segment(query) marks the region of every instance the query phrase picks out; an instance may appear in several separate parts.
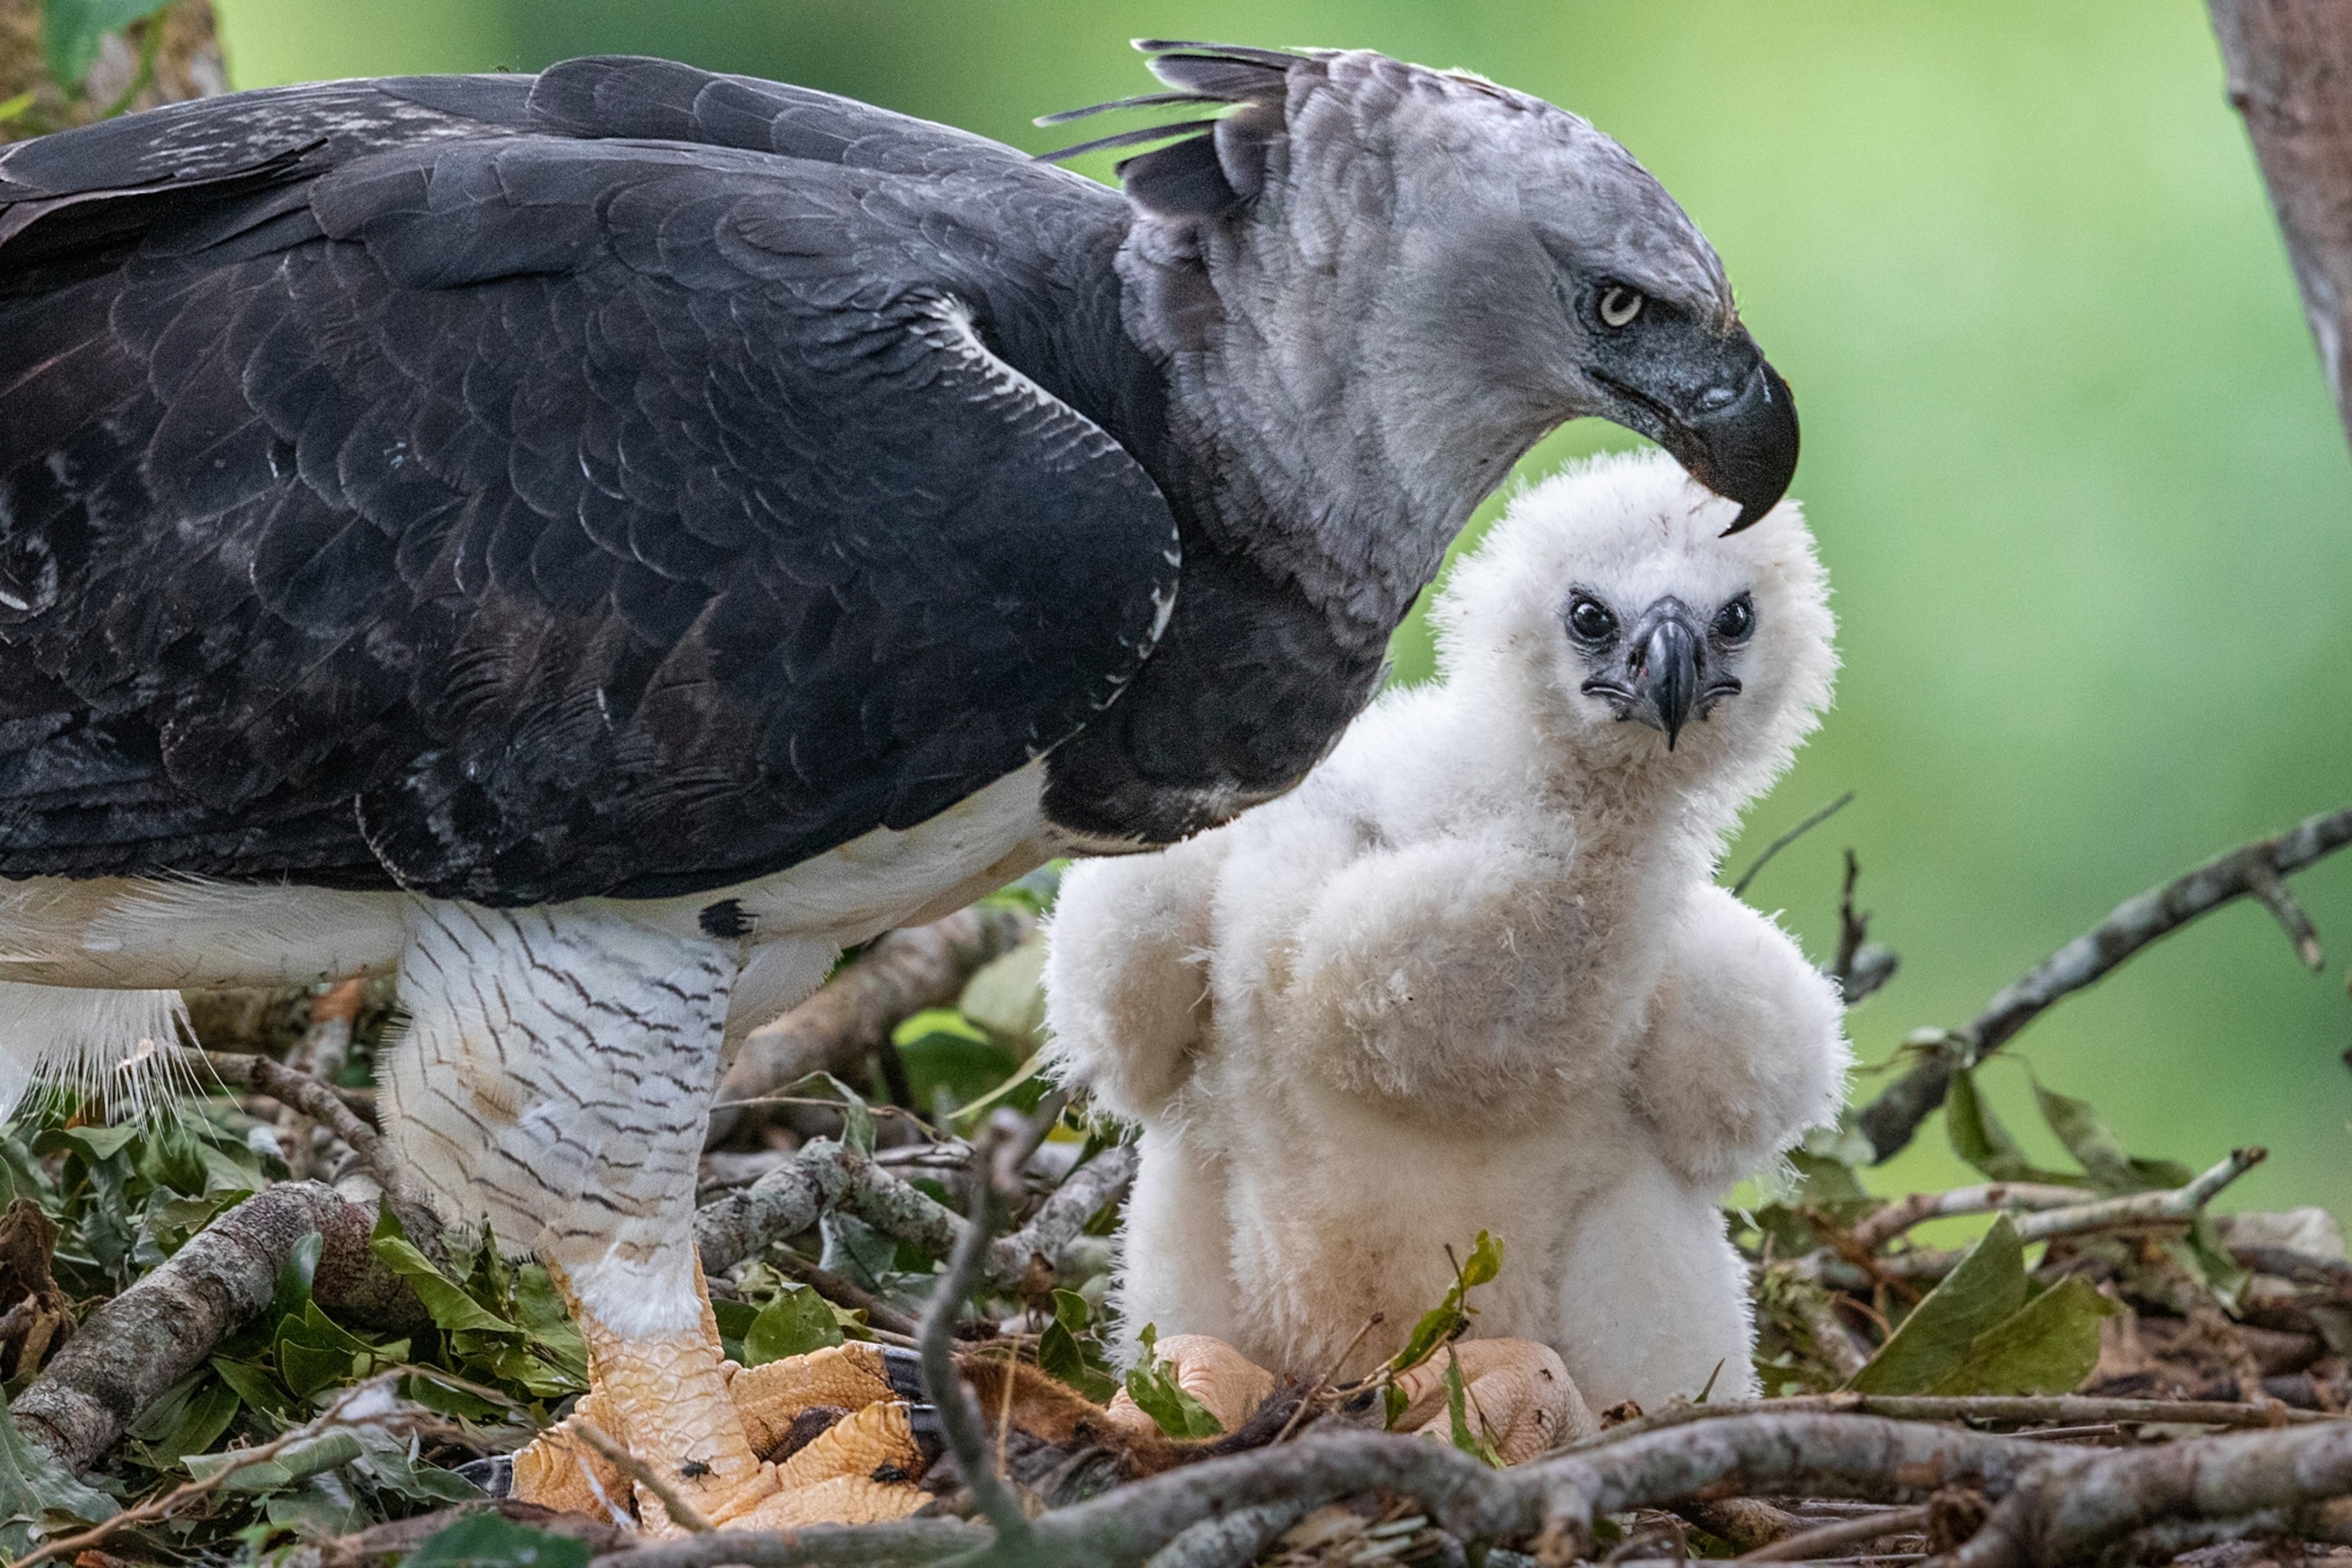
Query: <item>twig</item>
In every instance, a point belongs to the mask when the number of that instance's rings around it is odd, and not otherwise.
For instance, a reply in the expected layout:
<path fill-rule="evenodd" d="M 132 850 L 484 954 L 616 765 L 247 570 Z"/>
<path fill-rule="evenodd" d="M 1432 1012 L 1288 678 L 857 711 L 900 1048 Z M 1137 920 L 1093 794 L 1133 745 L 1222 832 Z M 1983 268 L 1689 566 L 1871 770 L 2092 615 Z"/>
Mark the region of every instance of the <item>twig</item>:
<path fill-rule="evenodd" d="M 333 1429 L 360 1422 L 380 1424 L 394 1408 L 389 1394 L 397 1374 L 385 1373 L 343 1390 L 321 1415 L 265 1444 L 232 1453 L 220 1469 L 119 1512 L 85 1531 L 50 1540 L 16 1560 L 16 1568 L 37 1568 L 38 1563 L 72 1557 L 98 1547 L 126 1530 L 166 1520 L 192 1502 L 219 1489 L 236 1474 Z"/>
<path fill-rule="evenodd" d="M 1922 1532 L 1927 1526 L 1931 1510 L 1928 1504 L 1916 1504 L 1838 1521 L 1796 1533 L 1744 1553 L 1738 1562 L 1800 1562 L 1839 1555 L 1844 1548 L 1872 1542 L 1889 1535 Z"/>
<path fill-rule="evenodd" d="M 265 1095 L 331 1129 L 388 1191 L 400 1191 L 401 1165 L 384 1153 L 380 1134 L 359 1117 L 334 1089 L 310 1075 L 260 1055 L 204 1051 L 203 1061 L 225 1085 Z"/>
<path fill-rule="evenodd" d="M 2338 1300 L 2352 1303 L 2352 1262 L 2306 1254 L 2281 1246 L 2261 1244 L 2231 1247 L 2230 1250 L 2236 1262 L 2257 1273 L 2269 1275 L 2300 1284 L 2330 1289 Z"/>
<path fill-rule="evenodd" d="M 2066 1208 L 2051 1209 L 2025 1215 L 2013 1222 L 2020 1240 L 2030 1242 L 2161 1222 L 2193 1220 L 2216 1194 L 2268 1156 L 2262 1147 L 2240 1148 L 2181 1188 L 2125 1195 Z"/>
<path fill-rule="evenodd" d="M 1817 1352 L 1842 1379 L 1851 1379 L 1865 1367 L 1868 1358 L 1837 1314 L 1831 1300 L 1823 1292 L 1799 1285 L 1793 1293 L 1796 1310 Z"/>
<path fill-rule="evenodd" d="M 596 1425 L 574 1415 L 570 1426 L 582 1441 L 650 1492 L 663 1505 L 671 1521 L 693 1534 L 709 1534 L 714 1526 L 677 1488 Z"/>
<path fill-rule="evenodd" d="M 1843 809 L 1855 798 L 1854 791 L 1849 790 L 1774 839 L 1738 878 L 1730 889 L 1733 898 L 1740 898 L 1758 875 L 1777 855 Z"/>
<path fill-rule="evenodd" d="M 2255 884 L 2266 872 L 2274 879 L 2304 868 L 2352 841 L 2352 808 L 2314 816 L 2284 835 L 2230 851 L 2119 905 L 2097 926 L 2061 948 L 2034 971 L 2004 989 L 1957 1038 L 1969 1060 L 1996 1050 L 2063 997 L 2088 987 L 2152 942 L 2238 898 L 2255 893 Z M 1908 1143 L 1920 1122 L 1943 1101 L 1952 1068 L 1950 1059 L 1937 1056 L 1916 1066 L 1858 1113 L 1854 1123 L 1873 1145 L 1876 1160 L 1884 1162 Z"/>
<path fill-rule="evenodd" d="M 1914 1194 L 1872 1214 L 1855 1225 L 1849 1233 L 1856 1247 L 1871 1253 L 1915 1226 L 1929 1219 L 2011 1210 L 2063 1209 L 2081 1205 L 2084 1194 L 2080 1188 L 2018 1183 L 1994 1183 L 1935 1193 Z"/>
<path fill-rule="evenodd" d="M 965 1485 L 995 1531 L 995 1550 L 1017 1554 L 1028 1542 L 1032 1528 L 1016 1498 L 991 1460 L 985 1420 L 971 1390 L 955 1369 L 953 1352 L 954 1323 L 977 1280 L 1003 1196 L 999 1184 L 1018 1191 L 1012 1174 L 999 1170 L 996 1159 L 1011 1135 L 992 1118 L 974 1142 L 980 1166 L 974 1173 L 971 1215 L 922 1317 L 919 1349 L 925 1392 L 939 1414 L 941 1428 Z"/>
<path fill-rule="evenodd" d="M 1761 1415 L 1854 1415 L 1908 1421 L 1994 1421 L 2014 1424 L 2160 1424 L 2201 1425 L 2237 1428 L 2269 1428 L 2283 1419 L 2292 1426 L 2342 1421 L 2344 1417 L 2314 1411 L 2275 1411 L 2249 1404 L 2077 1395 L 1879 1395 L 1841 1392 L 1704 1405 L 1685 1403 L 1670 1405 L 1571 1445 L 1569 1452 L 1586 1451 L 1690 1424 Z"/>
<path fill-rule="evenodd" d="M 1368 1333 L 1384 1321 L 1384 1313 L 1375 1312 L 1367 1320 L 1328 1369 L 1307 1390 L 1283 1426 L 1271 1441 L 1278 1445 L 1290 1436 L 1312 1405 L 1331 1384 Z"/>
<path fill-rule="evenodd" d="M 1024 1227 L 993 1244 L 989 1252 L 990 1279 L 1029 1300 L 1042 1297 L 1052 1289 L 1069 1247 L 1101 1212 L 1123 1197 L 1132 1184 L 1140 1161 L 1135 1146 L 1121 1144 L 1102 1150 L 1090 1161 L 1072 1173 Z"/>
<path fill-rule="evenodd" d="M 2288 1431 L 2242 1433 L 2137 1449 L 2063 1452 L 2000 1502 L 1974 1537 L 1939 1562 L 1950 1568 L 2042 1568 L 2091 1560 L 2106 1545 L 2169 1520 L 2232 1519 L 2265 1510 L 2299 1508 L 2352 1492 L 2352 1422 L 2334 1421 Z"/>

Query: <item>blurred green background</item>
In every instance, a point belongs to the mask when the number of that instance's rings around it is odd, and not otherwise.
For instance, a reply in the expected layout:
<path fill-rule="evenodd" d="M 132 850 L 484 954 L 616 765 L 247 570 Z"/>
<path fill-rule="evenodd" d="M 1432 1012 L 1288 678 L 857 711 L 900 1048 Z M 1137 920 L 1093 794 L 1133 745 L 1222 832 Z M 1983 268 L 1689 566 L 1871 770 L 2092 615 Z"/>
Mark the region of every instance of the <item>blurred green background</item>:
<path fill-rule="evenodd" d="M 1833 942 L 1840 850 L 1857 850 L 1874 933 L 1904 952 L 1902 974 L 1851 1020 L 1863 1059 L 1882 1060 L 1912 1027 L 1965 1023 L 1998 988 L 2128 895 L 2216 851 L 2352 800 L 2352 471 L 2206 21 L 2196 0 L 1902 5 L 1712 0 L 1044 5 L 1015 0 L 215 0 L 238 86 L 341 75 L 516 68 L 604 49 L 656 53 L 842 91 L 1042 150 L 1057 140 L 1030 117 L 1147 89 L 1130 35 L 1375 47 L 1433 65 L 1467 67 L 1579 110 L 1618 137 L 1676 194 L 1721 250 L 1755 332 L 1799 393 L 1807 451 L 1797 481 L 1838 587 L 1845 668 L 1838 709 L 1793 775 L 1756 813 L 1732 863 L 1847 787 L 1857 803 L 1773 865 L 1753 891 L 1823 954 Z M 2014 1047 L 2051 1085 L 2098 1103 L 2137 1151 L 2204 1165 L 2236 1143 L 2266 1142 L 2274 1153 L 2223 1205 L 2322 1202 L 2352 1218 L 2351 853 L 2297 879 L 2298 893 L 2335 947 L 2326 979 L 2302 970 L 2258 907 L 2215 915 L 2050 1015 Z M 2031 1152 L 2056 1159 L 2015 1068 L 1984 1075 Z M 1961 1179 L 1935 1123 L 1880 1186 Z M 1629 437 L 1598 426 L 1567 430 L 1530 458 L 1533 469 Z M 1399 640 L 1401 671 L 1427 669 L 1426 640 L 1412 626 Z"/>

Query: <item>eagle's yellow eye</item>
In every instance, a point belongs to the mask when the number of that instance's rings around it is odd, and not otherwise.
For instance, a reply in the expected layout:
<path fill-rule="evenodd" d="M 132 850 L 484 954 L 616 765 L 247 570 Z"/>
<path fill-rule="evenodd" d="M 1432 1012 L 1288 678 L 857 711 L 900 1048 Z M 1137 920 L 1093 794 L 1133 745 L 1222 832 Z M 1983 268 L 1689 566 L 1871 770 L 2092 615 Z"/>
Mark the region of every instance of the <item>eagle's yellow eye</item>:
<path fill-rule="evenodd" d="M 1631 323 L 1639 314 L 1644 302 L 1643 296 L 1633 289 L 1621 286 L 1612 286 L 1601 295 L 1598 307 L 1599 314 L 1604 324 L 1613 329 L 1622 328 Z"/>

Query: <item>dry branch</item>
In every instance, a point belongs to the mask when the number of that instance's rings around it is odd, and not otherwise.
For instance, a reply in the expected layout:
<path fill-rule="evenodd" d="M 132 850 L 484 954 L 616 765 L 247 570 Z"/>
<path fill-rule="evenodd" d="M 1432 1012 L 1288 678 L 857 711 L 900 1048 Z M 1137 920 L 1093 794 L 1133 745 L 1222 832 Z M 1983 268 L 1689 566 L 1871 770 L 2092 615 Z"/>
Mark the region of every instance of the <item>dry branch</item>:
<path fill-rule="evenodd" d="M 815 1071 L 848 1077 L 866 1054 L 877 1050 L 898 1022 L 925 1008 L 950 1005 L 977 969 L 1016 946 L 1035 928 L 1033 917 L 1016 908 L 973 906 L 930 924 L 887 932 L 801 1004 L 751 1032 L 720 1085 L 711 1116 L 708 1139 L 715 1143 L 733 1131 L 745 1102 L 773 1097 Z"/>
<path fill-rule="evenodd" d="M 806 1229 L 829 1209 L 840 1210 L 895 1237 L 940 1255 L 956 1247 L 966 1227 L 964 1220 L 912 1185 L 888 1173 L 872 1159 L 831 1140 L 814 1140 L 751 1185 L 704 1206 L 697 1215 L 697 1238 L 707 1273 L 722 1275 L 773 1241 Z M 992 1243 L 986 1257 L 990 1282 L 1010 1289 L 1049 1289 L 1067 1250 L 1096 1215 L 1118 1198 L 1132 1182 L 1137 1158 L 1131 1147 L 1106 1149 L 1071 1175 L 1024 1227 Z"/>
<path fill-rule="evenodd" d="M 347 1102 L 340 1091 L 309 1073 L 286 1066 L 266 1056 L 205 1051 L 201 1054 L 206 1068 L 226 1086 L 266 1096 L 311 1120 L 328 1125 L 387 1191 L 399 1191 L 400 1166 L 383 1149 L 381 1134 Z"/>
<path fill-rule="evenodd" d="M 961 1480 L 993 1529 L 995 1548 L 1018 1553 L 1027 1548 L 1031 1528 L 1018 1499 L 1000 1469 L 978 1402 L 954 1365 L 954 1324 L 981 1274 L 998 1211 L 1019 1193 L 1018 1172 L 1005 1167 L 1015 1137 L 992 1119 L 976 1141 L 971 1215 L 922 1317 L 919 1342 L 924 1391 L 935 1409 Z"/>
<path fill-rule="evenodd" d="M 1871 1415 L 1893 1420 L 1935 1422 L 1976 1421 L 2068 1426 L 2156 1423 L 2249 1428 L 2340 1421 L 2342 1417 L 2309 1411 L 2282 1410 L 2249 1403 L 2067 1395 L 1878 1395 L 1841 1392 L 1710 1405 L 1678 1404 L 1606 1430 L 1569 1450 L 1580 1452 L 1692 1424 L 1764 1414 Z"/>
<path fill-rule="evenodd" d="M 2233 849 L 2117 906 L 2101 923 L 2060 949 L 2036 969 L 1999 994 L 1977 1019 L 1952 1037 L 1958 1054 L 1971 1061 L 1997 1049 L 2063 997 L 2091 985 L 2152 942 L 2236 899 L 2256 894 L 2256 883 L 2267 877 L 2273 883 L 2352 842 L 2352 808 L 2312 816 L 2284 835 Z M 1872 1144 L 1876 1161 L 1884 1162 L 1908 1143 L 1922 1121 L 1943 1102 L 1952 1069 L 1950 1056 L 1939 1054 L 1913 1068 L 1858 1113 L 1854 1123 Z"/>
<path fill-rule="evenodd" d="M 2326 380 L 2347 435 L 2352 435 L 2352 405 L 2347 405 L 2347 355 L 2352 355 L 2352 17 L 2341 0 L 2208 0 L 2225 63 L 2229 100 L 2243 117 L 2282 231 Z"/>
<path fill-rule="evenodd" d="M 2023 1211 L 2060 1209 L 2080 1205 L 2084 1195 L 2080 1188 L 2018 1183 L 1990 1183 L 1938 1193 L 1913 1194 L 1869 1215 L 1853 1227 L 1850 1238 L 1862 1252 L 1874 1251 L 1920 1223 L 1932 1219 L 2014 1210 Z"/>
<path fill-rule="evenodd" d="M 1977 1535 L 1942 1561 L 1951 1568 L 2043 1568 L 2088 1560 L 2109 1544 L 2170 1520 L 2230 1520 L 2269 1510 L 2292 1510 L 2352 1492 L 2352 1422 L 2338 1420 L 2287 1431 L 2238 1434 L 2113 1453 L 2063 1453 L 2000 1503 Z"/>
<path fill-rule="evenodd" d="M 166 1390 L 203 1362 L 217 1342 L 268 1306 L 279 1273 L 300 1238 L 316 1231 L 322 1238 L 312 1289 L 321 1307 L 346 1322 L 399 1330 L 415 1329 L 431 1321 L 405 1281 L 380 1265 L 368 1243 L 377 1215 L 373 1209 L 347 1202 L 322 1183 L 283 1183 L 230 1210 L 131 1289 L 93 1313 L 42 1374 L 15 1401 L 11 1413 L 24 1432 L 79 1472 L 88 1468 Z"/>

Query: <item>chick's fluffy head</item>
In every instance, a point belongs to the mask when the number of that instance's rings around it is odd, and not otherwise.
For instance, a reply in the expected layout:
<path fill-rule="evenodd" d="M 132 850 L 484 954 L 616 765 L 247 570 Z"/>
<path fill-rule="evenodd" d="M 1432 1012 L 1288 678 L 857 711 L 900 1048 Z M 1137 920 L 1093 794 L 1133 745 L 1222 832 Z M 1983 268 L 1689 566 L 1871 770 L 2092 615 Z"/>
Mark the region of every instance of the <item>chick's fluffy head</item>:
<path fill-rule="evenodd" d="M 1433 609 L 1445 679 L 1580 775 L 1630 774 L 1711 797 L 1727 818 L 1783 772 L 1830 702 L 1837 663 L 1826 579 L 1797 502 L 1786 500 L 1748 531 L 1724 535 L 1738 509 L 1698 485 L 1662 452 L 1606 455 L 1574 466 L 1517 496 L 1475 552 L 1461 561 Z M 1706 678 L 1717 690 L 1696 705 L 1675 740 L 1594 685 L 1625 681 L 1629 640 L 1671 599 L 1700 633 Z M 1581 640 L 1570 632 L 1570 611 L 1579 598 L 1597 599 L 1622 634 L 1614 644 Z M 1734 640 L 1713 636 L 1725 607 L 1745 594 L 1752 608 L 1752 630 Z"/>

